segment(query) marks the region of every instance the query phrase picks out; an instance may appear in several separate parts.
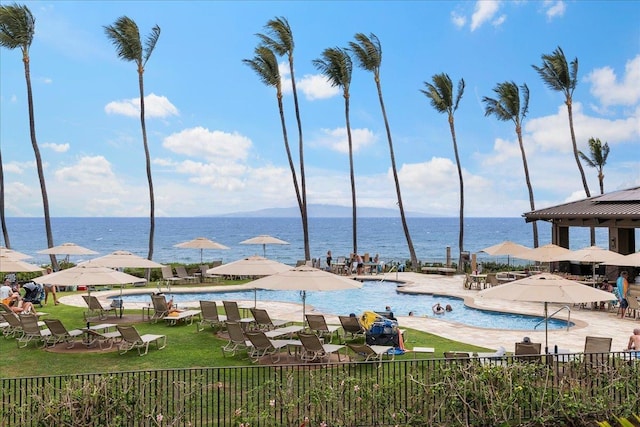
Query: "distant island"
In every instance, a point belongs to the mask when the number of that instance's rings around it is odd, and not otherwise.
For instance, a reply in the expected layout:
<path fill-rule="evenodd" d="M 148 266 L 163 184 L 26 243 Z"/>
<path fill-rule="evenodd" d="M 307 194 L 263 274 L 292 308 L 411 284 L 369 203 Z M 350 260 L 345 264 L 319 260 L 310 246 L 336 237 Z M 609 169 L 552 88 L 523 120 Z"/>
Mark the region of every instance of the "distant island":
<path fill-rule="evenodd" d="M 256 218 L 261 217 L 285 218 L 298 217 L 301 215 L 298 207 L 287 207 L 285 208 L 270 208 L 246 212 L 237 212 L 220 215 L 210 215 L 214 217 L 252 217 Z M 309 217 L 322 218 L 350 218 L 353 210 L 349 207 L 335 205 L 313 204 L 308 204 L 308 213 Z M 357 207 L 357 214 L 359 218 L 377 218 L 400 217 L 399 209 L 368 207 Z M 405 211 L 407 217 L 435 217 L 437 216 L 418 212 L 409 212 Z"/>

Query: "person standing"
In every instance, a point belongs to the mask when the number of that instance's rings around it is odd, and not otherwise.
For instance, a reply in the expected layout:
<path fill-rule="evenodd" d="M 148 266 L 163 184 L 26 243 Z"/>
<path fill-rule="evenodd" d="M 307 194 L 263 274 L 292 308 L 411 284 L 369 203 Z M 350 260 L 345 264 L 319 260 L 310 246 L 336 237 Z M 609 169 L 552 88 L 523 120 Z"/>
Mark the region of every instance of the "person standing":
<path fill-rule="evenodd" d="M 619 309 L 620 317 L 623 318 L 625 314 L 628 307 L 628 299 L 627 301 L 629 291 L 628 274 L 627 270 L 623 270 L 618 278 L 616 282 L 616 295 L 618 299 L 619 303 Z"/>
<path fill-rule="evenodd" d="M 52 296 L 55 305 L 58 305 L 59 303 L 57 296 L 57 290 L 56 285 L 48 284 L 44 284 L 45 294 L 45 298 L 44 303 L 47 304 L 48 298 L 51 292 Z M 47 267 L 45 275 L 46 274 L 50 274 L 53 272 L 52 271 L 51 267 Z"/>
<path fill-rule="evenodd" d="M 328 250 L 326 257 L 326 261 L 328 270 L 331 271 L 332 255 L 332 254 L 331 250 Z"/>

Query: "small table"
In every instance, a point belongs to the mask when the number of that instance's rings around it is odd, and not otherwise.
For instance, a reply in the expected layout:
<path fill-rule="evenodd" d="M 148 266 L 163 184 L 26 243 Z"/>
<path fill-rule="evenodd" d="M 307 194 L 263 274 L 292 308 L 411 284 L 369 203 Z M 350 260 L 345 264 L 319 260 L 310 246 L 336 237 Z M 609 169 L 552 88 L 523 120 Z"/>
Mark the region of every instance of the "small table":
<path fill-rule="evenodd" d="M 163 318 L 169 326 L 175 326 L 178 322 L 182 320 L 186 324 L 193 324 L 193 318 L 196 317 L 200 318 L 201 310 L 186 310 L 184 311 L 171 313 Z"/>
<path fill-rule="evenodd" d="M 142 320 L 145 320 L 145 313 L 146 315 L 146 320 L 151 320 L 151 311 L 154 310 L 152 306 L 150 305 L 142 307 Z"/>
<path fill-rule="evenodd" d="M 300 326 L 290 326 L 286 327 L 278 328 L 271 330 L 263 332 L 267 337 L 271 339 L 275 339 L 283 336 L 287 336 L 291 338 L 293 334 L 297 333 L 304 330 L 304 327 Z"/>
<path fill-rule="evenodd" d="M 87 322 L 87 327 L 80 330 L 84 331 L 83 344 L 88 347 L 93 346 L 97 341 L 102 349 L 102 341 L 106 341 L 110 343 L 109 349 L 113 344 L 113 340 L 118 337 L 120 337 L 120 333 L 117 331 L 110 331 L 111 328 L 115 328 L 115 324 L 108 323 L 104 323 L 91 326 L 89 322 Z"/>
<path fill-rule="evenodd" d="M 416 359 L 416 355 L 419 353 L 434 353 L 435 351 L 435 349 L 431 347 L 415 347 L 411 350 L 413 353 L 413 358 Z"/>
<path fill-rule="evenodd" d="M 470 285 L 470 289 L 485 289 L 486 287 L 486 282 L 487 274 L 470 274 L 469 276 L 471 281 Z"/>

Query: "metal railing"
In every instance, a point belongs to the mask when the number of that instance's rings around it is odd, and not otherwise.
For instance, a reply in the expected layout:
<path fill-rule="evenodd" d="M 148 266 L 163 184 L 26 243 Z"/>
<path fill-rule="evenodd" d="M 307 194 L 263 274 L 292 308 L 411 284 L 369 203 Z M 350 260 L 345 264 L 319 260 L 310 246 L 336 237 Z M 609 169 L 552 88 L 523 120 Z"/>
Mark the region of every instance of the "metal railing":
<path fill-rule="evenodd" d="M 558 420 L 558 424 L 572 424 L 573 417 L 604 420 L 640 412 L 640 361 L 628 352 L 596 354 L 551 355 L 525 361 L 514 357 L 386 361 L 381 363 L 347 363 L 178 369 L 0 379 L 0 426 L 71 425 L 95 426 L 108 425 L 133 426 L 169 425 L 213 426 L 264 425 L 274 426 L 329 425 L 370 426 L 487 425 L 510 424 L 536 419 Z"/>

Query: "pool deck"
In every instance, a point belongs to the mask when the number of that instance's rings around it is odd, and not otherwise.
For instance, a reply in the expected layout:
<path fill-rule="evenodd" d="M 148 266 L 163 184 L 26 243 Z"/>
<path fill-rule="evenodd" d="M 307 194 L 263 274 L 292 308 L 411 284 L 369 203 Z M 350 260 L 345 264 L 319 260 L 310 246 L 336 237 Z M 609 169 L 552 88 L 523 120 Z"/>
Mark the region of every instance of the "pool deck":
<path fill-rule="evenodd" d="M 577 324 L 568 331 L 564 329 L 548 331 L 549 350 L 553 350 L 554 346 L 574 352 L 581 352 L 584 348 L 585 336 L 613 337 L 612 351 L 620 351 L 625 349 L 629 338 L 634 328 L 640 327 L 640 322 L 629 318 L 619 319 L 613 312 L 582 309 L 571 306 L 571 321 Z M 459 323 L 448 322 L 432 316 L 424 317 L 402 316 L 396 313 L 400 326 L 428 332 L 450 339 L 492 349 L 502 346 L 508 351 L 514 351 L 515 343 L 521 341 L 526 334 L 534 342 L 546 343 L 544 327 L 536 331 L 520 331 L 477 328 Z M 463 289 L 463 275 L 449 276 L 406 272 L 389 275 L 385 279 L 407 282 L 403 289 L 412 292 L 444 295 L 463 298 L 467 304 L 479 308 L 541 316 L 543 311 L 543 305 L 539 303 L 516 302 L 504 300 L 477 298 L 477 290 Z M 295 321 L 302 321 L 302 305 L 258 300 L 257 306 L 268 310 L 271 318 Z M 209 290 L 222 290 L 227 291 L 253 289 L 245 285 L 200 287 L 179 286 L 173 285 L 170 292 L 201 292 Z M 61 297 L 60 301 L 65 304 L 81 307 L 87 307 L 80 294 Z M 155 292 L 157 288 L 134 288 L 123 290 L 123 294 Z M 120 290 L 92 292 L 100 299 L 120 294 Z M 147 307 L 147 303 L 127 303 L 126 309 Z M 328 323 L 339 324 L 337 316 L 325 313 Z M 180 308 L 198 307 L 198 301 L 191 303 L 181 303 Z M 551 314 L 563 304 L 548 304 Z M 252 301 L 239 301 L 239 305 L 247 307 L 254 306 Z M 380 311 L 386 305 L 393 306 L 393 301 L 381 301 Z M 560 319 L 566 319 L 566 310 L 558 314 Z M 361 277 L 364 279 L 383 278 L 375 275 Z M 307 313 L 313 313 L 313 307 L 307 306 Z M 440 318 L 446 320 L 446 314 Z"/>

